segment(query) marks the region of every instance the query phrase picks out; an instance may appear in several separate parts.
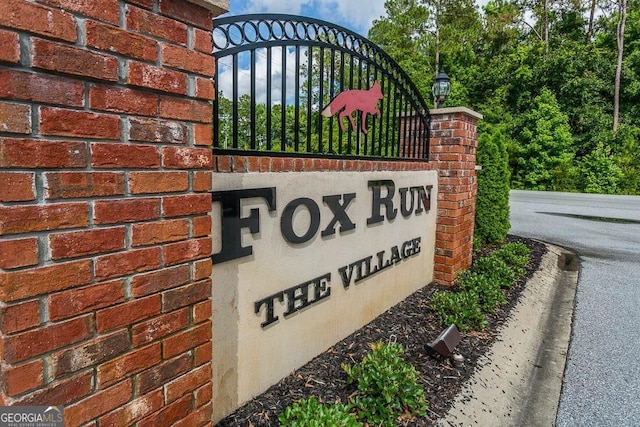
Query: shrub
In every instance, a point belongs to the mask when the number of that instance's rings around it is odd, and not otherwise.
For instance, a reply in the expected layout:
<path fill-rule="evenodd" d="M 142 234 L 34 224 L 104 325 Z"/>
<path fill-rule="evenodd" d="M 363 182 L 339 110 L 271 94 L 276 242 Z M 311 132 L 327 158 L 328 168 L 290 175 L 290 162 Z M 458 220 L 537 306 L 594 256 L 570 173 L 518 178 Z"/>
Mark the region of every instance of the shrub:
<path fill-rule="evenodd" d="M 624 177 L 624 173 L 622 168 L 619 164 L 614 155 L 611 148 L 600 141 L 597 146 L 580 161 L 581 189 L 587 193 L 610 194 L 616 194 Z"/>
<path fill-rule="evenodd" d="M 480 307 L 483 313 L 491 313 L 495 312 L 495 308 L 506 301 L 506 298 L 501 288 L 497 282 L 493 281 L 486 275 L 470 271 L 462 271 L 457 278 L 457 283 L 462 291 L 471 291 L 477 293 Z"/>
<path fill-rule="evenodd" d="M 521 275 L 525 273 L 523 267 L 529 262 L 530 250 L 524 243 L 508 243 L 495 251 L 492 255 L 500 258 L 513 269 L 516 275 Z"/>
<path fill-rule="evenodd" d="M 498 284 L 502 288 L 511 288 L 515 279 L 515 273 L 511 267 L 500 257 L 493 254 L 491 256 L 479 258 L 472 263 L 472 270 L 477 273 L 487 276 L 488 279 L 493 281 Z"/>
<path fill-rule="evenodd" d="M 278 417 L 281 426 L 290 427 L 353 427 L 362 426 L 350 412 L 351 406 L 338 403 L 327 405 L 323 404 L 313 397 L 309 399 L 301 399 L 300 401 L 288 406 Z"/>
<path fill-rule="evenodd" d="M 431 307 L 434 311 L 440 323 L 445 327 L 454 322 L 461 331 L 484 329 L 487 323 L 485 313 L 493 313 L 496 307 L 507 300 L 502 288 L 511 288 L 517 276 L 525 273 L 523 268 L 529 261 L 530 249 L 522 243 L 508 243 L 496 250 L 489 256 L 476 259 L 472 265 L 471 271 L 464 270 L 460 272 L 456 278 L 460 292 L 441 291 L 435 292 L 431 300 Z"/>
<path fill-rule="evenodd" d="M 449 325 L 454 322 L 463 333 L 469 330 L 483 330 L 487 323 L 485 316 L 481 311 L 479 295 L 474 291 L 466 290 L 458 292 L 439 291 L 434 293 L 431 300 L 431 307 L 435 312 L 438 319 L 443 326 Z"/>
<path fill-rule="evenodd" d="M 483 167 L 477 172 L 478 187 L 476 201 L 476 207 L 474 237 L 474 244 L 479 245 L 486 243 L 499 243 L 504 240 L 510 228 L 509 213 L 509 174 L 508 155 L 506 149 L 505 139 L 501 132 L 490 127 L 487 132 L 480 135 L 478 142 L 477 163 Z"/>
<path fill-rule="evenodd" d="M 345 364 L 341 365 L 347 376 L 347 380 L 349 384 L 357 383 L 359 393 L 354 400 L 354 404 L 358 411 L 358 418 L 370 425 L 376 425 L 393 426 L 395 421 L 401 414 L 408 413 L 415 416 L 424 414 L 427 406 L 424 391 L 418 381 L 419 376 L 414 367 L 403 360 L 403 349 L 401 345 L 394 343 L 386 344 L 379 342 L 371 345 L 372 350 L 367 354 L 359 364 L 352 366 Z"/>

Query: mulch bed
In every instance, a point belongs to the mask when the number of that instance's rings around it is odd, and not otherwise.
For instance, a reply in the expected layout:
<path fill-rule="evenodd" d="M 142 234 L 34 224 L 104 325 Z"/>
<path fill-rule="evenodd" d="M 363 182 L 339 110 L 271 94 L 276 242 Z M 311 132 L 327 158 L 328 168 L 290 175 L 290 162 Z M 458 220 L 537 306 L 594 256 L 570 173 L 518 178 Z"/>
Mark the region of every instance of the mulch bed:
<path fill-rule="evenodd" d="M 498 308 L 495 314 L 489 317 L 487 327 L 484 331 L 464 334 L 455 352 L 463 355 L 465 359 L 464 369 L 455 369 L 448 360 L 438 360 L 427 355 L 425 346 L 439 335 L 442 330 L 429 306 L 431 295 L 441 287 L 434 285 L 423 288 L 392 308 L 286 377 L 221 421 L 217 426 L 278 426 L 277 416 L 286 407 L 297 400 L 314 396 L 324 402 L 336 402 L 347 403 L 349 398 L 356 390 L 356 386 L 346 384 L 346 376 L 341 367 L 342 363 L 354 364 L 359 362 L 370 349 L 370 343 L 380 341 L 396 341 L 405 347 L 405 360 L 413 365 L 420 373 L 428 404 L 427 416 L 412 420 L 403 425 L 420 426 L 435 425 L 438 419 L 444 416 L 451 406 L 456 396 L 473 373 L 480 358 L 491 346 L 513 307 L 517 304 L 526 281 L 538 269 L 546 248 L 541 242 L 508 235 L 507 241 L 518 241 L 527 244 L 531 250 L 530 262 L 526 267 L 526 273 L 507 293 L 507 302 Z"/>

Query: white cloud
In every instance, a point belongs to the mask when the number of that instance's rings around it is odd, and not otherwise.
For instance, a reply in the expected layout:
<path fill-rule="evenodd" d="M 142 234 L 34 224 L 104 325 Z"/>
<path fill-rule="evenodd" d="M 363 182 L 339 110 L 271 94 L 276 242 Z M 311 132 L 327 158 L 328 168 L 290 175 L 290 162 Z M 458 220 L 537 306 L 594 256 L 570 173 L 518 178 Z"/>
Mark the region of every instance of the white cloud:
<path fill-rule="evenodd" d="M 232 14 L 259 13 L 282 13 L 312 17 L 341 25 L 366 36 L 373 20 L 384 14 L 384 0 L 265 0 L 231 0 L 230 6 Z"/>
<path fill-rule="evenodd" d="M 282 100 L 282 78 L 283 74 L 282 61 L 282 49 L 275 46 L 272 50 L 271 67 L 271 95 L 273 104 L 280 104 Z M 267 93 L 267 56 L 263 48 L 257 51 L 255 64 L 256 86 L 256 103 L 266 103 Z M 219 62 L 219 72 L 218 76 L 219 88 L 227 99 L 233 97 L 233 70 L 231 57 L 226 57 Z M 295 51 L 288 50 L 286 56 L 287 67 L 285 72 L 286 90 L 285 98 L 290 99 L 294 97 L 297 90 L 295 83 L 295 75 L 301 72 L 295 66 Z M 251 83 L 251 70 L 249 54 L 239 59 L 238 88 L 238 97 L 250 93 Z M 300 54 L 300 68 L 306 68 L 306 55 Z"/>
<path fill-rule="evenodd" d="M 284 13 L 298 15 L 301 13 L 303 6 L 313 2 L 313 0 L 251 0 L 247 1 L 231 0 L 231 7 L 234 11 L 234 5 L 237 4 L 237 9 L 239 13 Z M 241 6 L 240 3 L 244 3 Z"/>

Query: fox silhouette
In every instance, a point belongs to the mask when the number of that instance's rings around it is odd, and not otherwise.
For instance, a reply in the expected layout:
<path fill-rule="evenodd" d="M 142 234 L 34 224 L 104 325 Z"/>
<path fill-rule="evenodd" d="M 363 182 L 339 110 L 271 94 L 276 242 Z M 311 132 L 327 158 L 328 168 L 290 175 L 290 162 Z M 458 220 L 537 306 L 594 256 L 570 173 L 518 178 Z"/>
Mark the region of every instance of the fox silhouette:
<path fill-rule="evenodd" d="M 352 130 L 356 130 L 356 126 L 352 114 L 356 110 L 361 111 L 361 131 L 367 135 L 368 131 L 366 124 L 367 114 L 374 114 L 380 117 L 380 112 L 377 106 L 378 101 L 384 98 L 382 94 L 380 86 L 378 82 L 374 82 L 372 86 L 367 90 L 348 90 L 340 93 L 322 110 L 321 114 L 325 117 L 330 117 L 338 113 L 340 127 L 343 131 L 345 130 L 343 118 L 348 117 Z"/>

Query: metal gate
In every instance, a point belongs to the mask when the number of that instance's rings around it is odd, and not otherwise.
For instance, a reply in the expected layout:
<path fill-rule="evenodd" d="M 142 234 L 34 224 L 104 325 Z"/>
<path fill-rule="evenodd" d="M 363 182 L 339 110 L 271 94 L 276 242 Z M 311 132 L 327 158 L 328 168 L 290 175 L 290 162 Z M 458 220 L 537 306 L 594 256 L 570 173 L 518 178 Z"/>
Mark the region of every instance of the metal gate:
<path fill-rule="evenodd" d="M 404 71 L 384 51 L 367 39 L 344 28 L 319 20 L 297 16 L 274 14 L 232 16 L 214 20 L 213 40 L 217 69 L 215 82 L 216 98 L 214 105 L 214 153 L 221 154 L 275 155 L 377 159 L 428 160 L 430 117 L 426 103 Z"/>

